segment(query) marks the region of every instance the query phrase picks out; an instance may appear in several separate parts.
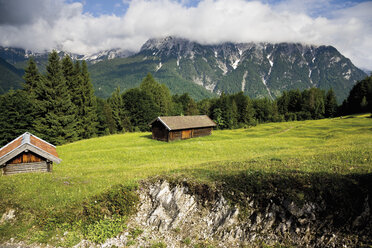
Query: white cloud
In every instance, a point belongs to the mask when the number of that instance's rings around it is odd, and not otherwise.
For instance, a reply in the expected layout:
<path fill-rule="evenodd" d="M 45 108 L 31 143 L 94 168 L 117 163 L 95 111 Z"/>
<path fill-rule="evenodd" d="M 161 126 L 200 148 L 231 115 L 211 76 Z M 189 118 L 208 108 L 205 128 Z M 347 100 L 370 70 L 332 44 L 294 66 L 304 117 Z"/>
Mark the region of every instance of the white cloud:
<path fill-rule="evenodd" d="M 245 42 L 253 41 L 284 42 L 299 42 L 311 44 L 318 44 L 333 45 L 354 62 L 358 66 L 365 68 L 372 68 L 372 18 L 370 14 L 372 9 L 372 2 L 366 2 L 345 8 L 336 7 L 331 12 L 332 4 L 329 0 L 283 1 L 278 4 L 269 4 L 257 1 L 233 0 L 203 0 L 197 4 L 189 5 L 194 1 L 184 0 L 122 0 L 129 6 L 124 16 L 104 15 L 96 17 L 82 12 L 82 4 L 78 3 L 67 4 L 62 0 L 53 1 L 43 0 L 36 0 L 39 6 L 32 7 L 26 4 L 31 13 L 19 22 L 11 15 L 12 11 L 22 11 L 22 4 L 17 8 L 7 6 L 10 14 L 6 17 L 0 18 L 0 45 L 7 46 L 18 46 L 26 48 L 40 50 L 56 48 L 83 54 L 96 52 L 100 50 L 120 47 L 125 49 L 138 50 L 145 41 L 149 38 L 173 35 L 187 38 L 203 43 L 218 43 L 226 41 Z M 15 2 L 29 3 L 27 0 L 16 0 Z M 323 14 L 327 8 L 327 16 Z"/>

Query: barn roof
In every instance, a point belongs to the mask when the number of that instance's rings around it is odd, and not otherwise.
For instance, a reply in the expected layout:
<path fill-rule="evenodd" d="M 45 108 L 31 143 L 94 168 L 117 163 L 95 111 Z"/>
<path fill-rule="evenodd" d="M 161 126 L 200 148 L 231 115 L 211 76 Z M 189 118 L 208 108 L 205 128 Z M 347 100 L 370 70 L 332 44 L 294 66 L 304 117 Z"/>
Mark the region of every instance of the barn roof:
<path fill-rule="evenodd" d="M 150 123 L 151 126 L 155 121 L 160 121 L 169 131 L 174 130 L 189 129 L 194 128 L 209 127 L 213 127 L 217 125 L 206 115 L 199 115 L 197 116 L 162 116 L 157 118 Z"/>
<path fill-rule="evenodd" d="M 61 160 L 58 156 L 55 146 L 35 136 L 30 133 L 26 132 L 6 145 L 0 149 L 0 165 L 4 164 L 21 153 L 25 151 L 31 151 L 40 156 L 46 159 L 59 164 Z"/>

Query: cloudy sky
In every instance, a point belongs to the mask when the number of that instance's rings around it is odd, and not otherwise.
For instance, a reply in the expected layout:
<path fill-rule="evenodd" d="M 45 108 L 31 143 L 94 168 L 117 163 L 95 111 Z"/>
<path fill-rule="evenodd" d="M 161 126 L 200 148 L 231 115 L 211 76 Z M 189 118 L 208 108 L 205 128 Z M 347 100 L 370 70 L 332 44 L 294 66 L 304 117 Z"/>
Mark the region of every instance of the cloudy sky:
<path fill-rule="evenodd" d="M 88 54 L 112 48 L 122 48 L 134 51 L 138 51 L 143 43 L 150 38 L 172 35 L 186 38 L 206 44 L 214 44 L 227 41 L 236 42 L 298 42 L 319 45 L 332 45 L 361 68 L 372 69 L 372 1 L 354 0 L 263 0 L 259 1 L 237 0 L 0 0 L 0 46 L 7 46 L 18 47 L 38 51 L 57 49 L 82 54 Z"/>

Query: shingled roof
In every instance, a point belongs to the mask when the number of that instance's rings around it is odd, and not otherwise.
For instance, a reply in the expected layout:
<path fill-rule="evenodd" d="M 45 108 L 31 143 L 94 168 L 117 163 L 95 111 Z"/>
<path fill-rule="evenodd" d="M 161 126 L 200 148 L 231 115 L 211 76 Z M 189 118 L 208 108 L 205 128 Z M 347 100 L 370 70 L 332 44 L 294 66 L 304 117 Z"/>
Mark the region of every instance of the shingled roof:
<path fill-rule="evenodd" d="M 4 164 L 13 158 L 26 150 L 31 151 L 40 156 L 46 159 L 59 164 L 61 160 L 58 156 L 55 146 L 35 136 L 30 133 L 26 132 L 6 145 L 0 149 L 0 166 Z"/>
<path fill-rule="evenodd" d="M 169 131 L 174 130 L 190 129 L 194 128 L 209 127 L 213 127 L 217 125 L 206 115 L 200 115 L 198 116 L 162 116 L 157 118 L 153 120 L 150 124 L 151 126 L 155 121 L 159 121 L 166 126 L 166 127 Z"/>

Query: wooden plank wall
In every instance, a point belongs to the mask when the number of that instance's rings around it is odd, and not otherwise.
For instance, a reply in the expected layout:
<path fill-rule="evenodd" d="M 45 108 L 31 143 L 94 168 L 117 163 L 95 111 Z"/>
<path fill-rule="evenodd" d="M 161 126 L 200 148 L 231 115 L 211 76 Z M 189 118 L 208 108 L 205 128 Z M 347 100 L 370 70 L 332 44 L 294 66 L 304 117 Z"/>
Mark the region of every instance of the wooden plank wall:
<path fill-rule="evenodd" d="M 153 128 L 152 126 L 152 138 L 155 139 L 163 141 L 168 141 L 168 130 L 164 128 L 154 126 Z"/>
<path fill-rule="evenodd" d="M 6 165 L 3 169 L 3 174 L 6 175 L 21 173 L 34 172 L 47 172 L 51 171 L 52 167 L 51 164 L 50 164 L 45 161 L 40 161 L 42 162 L 25 163 L 17 164 L 10 164 Z"/>
<path fill-rule="evenodd" d="M 22 153 L 17 156 L 7 163 L 10 164 L 14 164 L 27 163 L 40 162 L 44 160 L 45 159 L 43 159 L 37 155 L 33 153 L 29 152 L 26 152 Z"/>
<path fill-rule="evenodd" d="M 183 130 L 170 131 L 169 134 L 169 141 L 171 141 L 185 139 L 197 137 L 199 137 L 211 135 L 212 131 L 212 127 L 208 127 L 206 128 L 191 129 Z"/>
<path fill-rule="evenodd" d="M 169 141 L 180 140 L 182 139 L 182 131 L 170 131 L 169 134 Z"/>
<path fill-rule="evenodd" d="M 206 127 L 208 128 L 204 128 L 194 129 L 193 132 L 193 137 L 199 137 L 211 135 L 212 131 L 212 127 Z"/>

